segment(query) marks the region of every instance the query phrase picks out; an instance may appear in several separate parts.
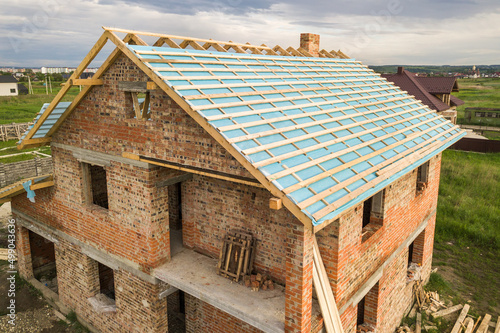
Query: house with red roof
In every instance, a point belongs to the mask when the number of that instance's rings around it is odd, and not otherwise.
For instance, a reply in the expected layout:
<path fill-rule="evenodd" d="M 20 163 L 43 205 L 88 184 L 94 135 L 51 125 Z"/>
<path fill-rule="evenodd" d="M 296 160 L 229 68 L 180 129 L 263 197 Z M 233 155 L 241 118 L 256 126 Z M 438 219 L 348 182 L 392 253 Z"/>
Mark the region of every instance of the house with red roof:
<path fill-rule="evenodd" d="M 402 67 L 398 67 L 397 73 L 393 74 L 382 74 L 383 77 L 397 85 L 402 89 L 421 101 L 430 108 L 436 111 L 447 119 L 456 124 L 457 112 L 456 107 L 465 103 L 462 100 L 450 94 L 459 91 L 458 83 L 456 77 L 437 77 L 419 76 L 414 73 L 410 72 Z"/>

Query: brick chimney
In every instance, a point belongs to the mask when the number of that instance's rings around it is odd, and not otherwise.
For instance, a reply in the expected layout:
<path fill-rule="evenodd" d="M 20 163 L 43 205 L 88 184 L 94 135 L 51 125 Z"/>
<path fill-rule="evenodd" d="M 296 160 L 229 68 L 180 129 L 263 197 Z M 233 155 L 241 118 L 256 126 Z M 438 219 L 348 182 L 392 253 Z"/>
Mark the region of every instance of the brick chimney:
<path fill-rule="evenodd" d="M 398 68 L 397 74 L 401 75 L 401 73 L 402 75 L 404 71 L 404 67 L 401 66 L 399 67 Z"/>
<path fill-rule="evenodd" d="M 304 49 L 313 55 L 313 56 L 318 57 L 319 55 L 319 49 L 320 35 L 308 33 L 302 33 L 300 36 L 300 47 Z"/>

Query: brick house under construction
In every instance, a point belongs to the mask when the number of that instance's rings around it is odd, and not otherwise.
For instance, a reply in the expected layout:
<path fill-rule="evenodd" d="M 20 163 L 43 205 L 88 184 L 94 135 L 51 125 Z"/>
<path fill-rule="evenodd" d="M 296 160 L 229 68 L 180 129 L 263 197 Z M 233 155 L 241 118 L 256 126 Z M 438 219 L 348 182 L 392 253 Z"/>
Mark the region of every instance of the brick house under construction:
<path fill-rule="evenodd" d="M 19 274 L 32 281 L 48 270 L 57 283 L 52 292 L 54 302 L 65 311 L 74 310 L 85 325 L 100 332 L 320 332 L 355 332 L 359 325 L 368 325 L 380 332 L 392 332 L 412 302 L 412 283 L 406 279 L 409 262 L 420 263 L 424 281 L 430 273 L 442 151 L 465 135 L 457 127 L 373 71 L 340 52 L 320 51 L 318 35 L 302 34 L 300 48 L 265 47 L 105 28 L 102 36 L 51 104 L 44 107 L 20 142 L 19 148 L 50 144 L 55 173 L 23 181 L 0 190 L 0 201 L 11 201 L 16 228 Z M 277 287 L 271 291 L 255 291 L 216 274 L 216 266 L 224 236 L 233 229 L 250 234 L 257 240 L 253 271 L 269 276 Z M 108 40 L 117 46 L 92 79 L 78 78 Z M 58 103 L 72 85 L 84 86 L 72 103 Z M 139 35 L 159 39 L 150 47 Z M 126 33 L 122 41 L 116 33 Z"/>

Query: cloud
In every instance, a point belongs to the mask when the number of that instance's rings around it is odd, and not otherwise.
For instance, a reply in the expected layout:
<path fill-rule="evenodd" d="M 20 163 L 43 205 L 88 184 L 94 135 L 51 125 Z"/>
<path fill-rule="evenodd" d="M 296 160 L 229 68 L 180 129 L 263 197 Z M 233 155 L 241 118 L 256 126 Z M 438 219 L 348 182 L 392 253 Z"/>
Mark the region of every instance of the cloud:
<path fill-rule="evenodd" d="M 299 1 L 293 0 L 279 2 L 267 0 L 244 1 L 240 0 L 177 0 L 171 1 L 149 0 L 26 0 L 19 2 L 0 0 L 0 6 L 7 9 L 0 12 L 0 66 L 76 66 L 90 49 L 102 32 L 101 26 L 107 26 L 180 35 L 269 45 L 298 46 L 300 32 L 320 33 L 321 37 L 321 47 L 328 50 L 341 49 L 350 55 L 371 64 L 480 64 L 498 63 L 499 46 L 497 23 L 500 19 L 500 6 L 497 1 L 481 0 L 368 0 L 364 1 L 332 0 Z M 105 55 L 96 58 L 95 64 L 104 61 Z M 108 46 L 102 53 L 109 53 L 113 47 Z"/>

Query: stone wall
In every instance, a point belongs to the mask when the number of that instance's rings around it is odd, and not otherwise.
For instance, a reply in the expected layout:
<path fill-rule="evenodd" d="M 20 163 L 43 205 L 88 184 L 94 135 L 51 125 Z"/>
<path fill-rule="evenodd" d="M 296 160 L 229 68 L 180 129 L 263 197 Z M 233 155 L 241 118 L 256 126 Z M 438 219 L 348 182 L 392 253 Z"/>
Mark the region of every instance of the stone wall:
<path fill-rule="evenodd" d="M 9 185 L 25 178 L 33 177 L 46 174 L 50 174 L 53 170 L 52 159 L 51 157 L 42 158 L 36 157 L 30 160 L 12 163 L 0 163 L 0 188 Z"/>

